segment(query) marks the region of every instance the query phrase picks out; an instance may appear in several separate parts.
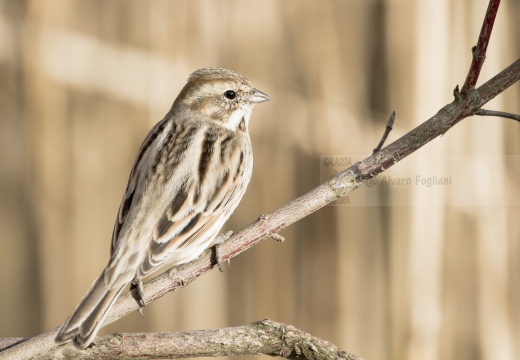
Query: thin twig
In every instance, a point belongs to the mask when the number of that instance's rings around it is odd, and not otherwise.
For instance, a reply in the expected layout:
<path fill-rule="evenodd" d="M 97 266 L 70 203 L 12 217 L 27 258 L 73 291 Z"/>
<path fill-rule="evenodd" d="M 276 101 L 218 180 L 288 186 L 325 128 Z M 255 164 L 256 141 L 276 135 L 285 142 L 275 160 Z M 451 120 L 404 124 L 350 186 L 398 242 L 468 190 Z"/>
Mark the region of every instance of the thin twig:
<path fill-rule="evenodd" d="M 490 116 L 501 117 L 515 120 L 520 122 L 520 115 L 499 111 L 489 110 L 483 109 L 479 109 L 474 112 L 475 115 L 486 116 Z"/>
<path fill-rule="evenodd" d="M 385 132 L 382 137 L 381 140 L 378 145 L 373 151 L 373 154 L 381 150 L 381 149 L 389 134 L 393 128 L 393 126 L 395 119 L 396 116 L 395 111 L 393 111 L 387 123 L 386 127 Z"/>
<path fill-rule="evenodd" d="M 486 57 L 487 48 L 500 3 L 500 0 L 490 0 L 484 19 L 476 46 L 472 48 L 473 59 L 467 76 L 464 84 L 461 90 L 461 94 L 465 96 L 472 90 L 475 88 L 477 82 L 484 62 Z"/>

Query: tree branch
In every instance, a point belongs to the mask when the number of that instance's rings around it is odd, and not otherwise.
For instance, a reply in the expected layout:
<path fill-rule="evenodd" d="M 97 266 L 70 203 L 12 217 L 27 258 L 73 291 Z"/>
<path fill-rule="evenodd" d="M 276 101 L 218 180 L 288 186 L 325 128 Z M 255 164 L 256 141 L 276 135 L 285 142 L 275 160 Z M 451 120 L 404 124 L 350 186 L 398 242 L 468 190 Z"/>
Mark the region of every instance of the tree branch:
<path fill-rule="evenodd" d="M 263 320 L 246 326 L 232 327 L 220 329 L 204 330 L 169 333 L 170 332 L 154 333 L 122 333 L 97 337 L 94 345 L 84 350 L 78 349 L 71 344 L 58 347 L 40 357 L 41 360 L 60 359 L 95 360 L 120 358 L 122 353 L 127 358 L 152 359 L 172 359 L 188 357 L 221 356 L 266 355 L 283 357 L 289 359 L 326 359 L 363 360 L 359 357 L 346 352 L 338 348 L 329 342 L 318 339 L 294 327 L 268 320 Z"/>

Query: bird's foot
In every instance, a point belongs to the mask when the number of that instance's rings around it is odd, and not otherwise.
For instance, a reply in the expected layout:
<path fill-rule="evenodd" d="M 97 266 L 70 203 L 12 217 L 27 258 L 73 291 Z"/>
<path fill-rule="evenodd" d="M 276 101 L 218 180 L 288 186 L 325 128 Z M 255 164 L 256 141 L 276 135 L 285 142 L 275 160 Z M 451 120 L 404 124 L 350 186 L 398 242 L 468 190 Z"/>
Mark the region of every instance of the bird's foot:
<path fill-rule="evenodd" d="M 140 315 L 144 318 L 143 310 L 142 310 L 145 306 L 146 304 L 144 298 L 145 297 L 143 287 L 143 283 L 141 278 L 136 277 L 132 280 L 131 284 L 130 289 L 134 298 L 137 302 L 139 306 L 138 311 Z"/>
<path fill-rule="evenodd" d="M 215 241 L 215 256 L 219 270 L 223 273 L 222 263 L 221 244 L 231 237 L 233 233 L 231 230 L 227 232 L 218 236 Z M 228 266 L 230 267 L 230 258 L 226 261 L 228 262 Z"/>

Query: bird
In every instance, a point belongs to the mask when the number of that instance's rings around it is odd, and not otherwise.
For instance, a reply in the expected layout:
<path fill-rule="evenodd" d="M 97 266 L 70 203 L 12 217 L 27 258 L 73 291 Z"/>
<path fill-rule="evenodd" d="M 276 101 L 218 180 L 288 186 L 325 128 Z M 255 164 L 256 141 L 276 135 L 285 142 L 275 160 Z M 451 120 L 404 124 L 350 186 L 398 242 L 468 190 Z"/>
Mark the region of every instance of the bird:
<path fill-rule="evenodd" d="M 140 306 L 144 306 L 142 279 L 166 265 L 173 266 L 189 262 L 195 259 L 213 243 L 222 227 L 242 199 L 252 175 L 253 157 L 249 133 L 249 120 L 254 106 L 270 99 L 268 95 L 257 89 L 242 75 L 224 68 L 202 68 L 192 73 L 165 117 L 152 128 L 144 140 L 136 156 L 114 225 L 108 264 L 70 316 L 62 325 L 55 338 L 57 343 L 73 342 L 78 348 L 85 349 L 92 343 L 110 309 L 124 288 L 129 284 L 137 289 Z"/>

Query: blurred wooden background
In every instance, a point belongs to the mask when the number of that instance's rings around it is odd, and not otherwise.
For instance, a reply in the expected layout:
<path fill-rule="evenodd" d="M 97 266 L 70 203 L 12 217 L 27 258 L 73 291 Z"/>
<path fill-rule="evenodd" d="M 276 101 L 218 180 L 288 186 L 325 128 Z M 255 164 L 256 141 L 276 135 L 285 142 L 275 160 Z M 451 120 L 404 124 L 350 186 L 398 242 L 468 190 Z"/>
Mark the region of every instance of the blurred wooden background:
<path fill-rule="evenodd" d="M 225 66 L 246 76 L 273 100 L 256 108 L 250 124 L 256 164 L 249 190 L 227 227 L 236 230 L 318 185 L 331 169 L 325 167 L 323 156 L 356 160 L 370 154 L 382 134 L 388 117 L 394 109 L 398 118 L 390 142 L 412 129 L 451 100 L 454 86 L 463 84 L 487 5 L 487 0 L 303 1 L 289 0 L 237 1 L 0 0 L 0 216 L 0 337 L 33 336 L 63 323 L 107 262 L 113 223 L 137 149 L 150 127 L 164 116 L 190 73 L 203 66 Z M 283 231 L 284 244 L 268 240 L 232 261 L 231 270 L 210 272 L 185 289 L 146 306 L 144 321 L 136 313 L 102 330 L 106 333 L 129 331 L 171 331 L 240 325 L 266 318 L 296 326 L 367 359 L 520 359 L 520 125 L 509 119 L 469 118 L 379 177 L 380 186 L 362 188 L 349 198 L 350 204 L 327 207 Z M 520 0 L 502 1 L 480 84 L 520 57 Z M 520 113 L 520 84 L 516 84 L 485 108 Z M 453 179 L 451 185 L 426 187 L 415 183 L 418 176 L 427 179 L 437 175 Z M 384 179 L 406 178 L 412 184 L 382 185 Z"/>

